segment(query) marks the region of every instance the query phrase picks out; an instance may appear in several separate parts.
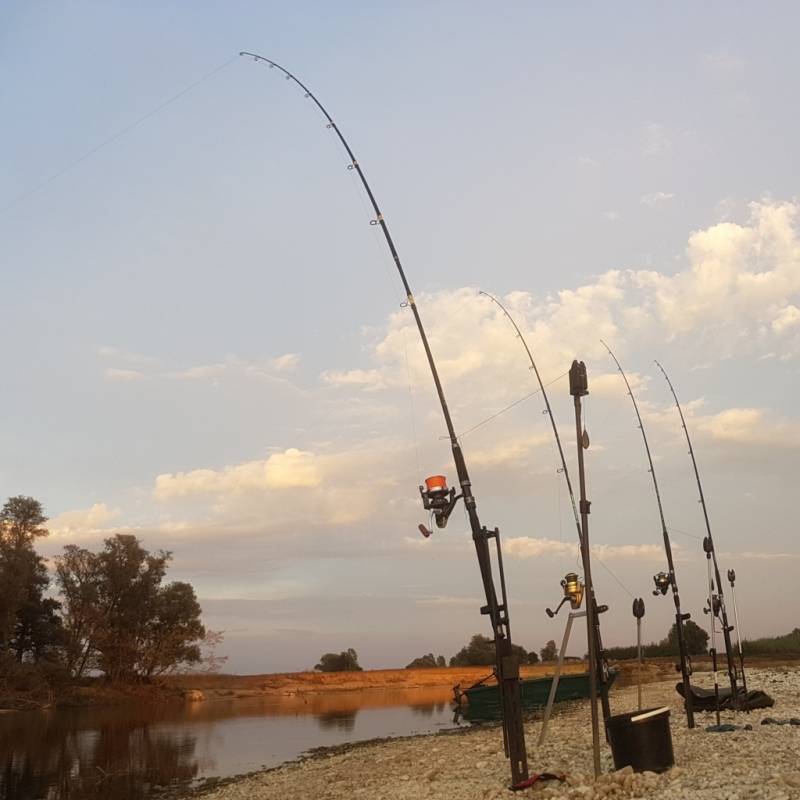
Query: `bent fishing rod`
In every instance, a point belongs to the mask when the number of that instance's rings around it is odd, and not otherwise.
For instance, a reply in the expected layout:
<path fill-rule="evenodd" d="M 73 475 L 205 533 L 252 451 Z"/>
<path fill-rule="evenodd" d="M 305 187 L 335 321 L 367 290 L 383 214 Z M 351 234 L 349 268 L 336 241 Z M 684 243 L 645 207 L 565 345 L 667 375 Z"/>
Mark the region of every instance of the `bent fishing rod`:
<path fill-rule="evenodd" d="M 480 290 L 479 294 L 483 295 L 497 305 L 511 324 L 527 355 L 531 369 L 535 374 L 546 408 L 544 412 L 549 418 L 561 462 L 561 468 L 567 487 L 576 526 L 582 557 L 588 558 L 588 551 L 584 538 L 584 534 L 561 440 L 545 387 L 529 346 L 517 323 L 504 305 L 490 293 Z M 608 697 L 608 667 L 602 643 L 599 620 L 599 614 L 607 610 L 607 606 L 598 606 L 590 570 L 588 575 L 584 575 L 587 591 L 587 624 L 589 653 L 594 655 L 594 665 L 590 664 L 590 672 L 596 676 L 596 681 L 599 685 L 604 721 L 611 715 Z M 596 690 L 590 687 L 593 697 Z"/>
<path fill-rule="evenodd" d="M 671 588 L 675 607 L 675 622 L 679 653 L 678 670 L 681 672 L 688 728 L 694 728 L 695 724 L 694 720 L 693 699 L 690 680 L 691 668 L 685 640 L 684 621 L 690 619 L 690 613 L 682 613 L 670 538 L 666 524 L 662 502 L 651 452 L 645 429 L 638 405 L 626 375 L 614 353 L 606 342 L 601 339 L 602 343 L 613 360 L 625 384 L 628 395 L 631 399 L 642 437 L 655 493 L 661 525 L 664 548 L 667 560 L 668 571 L 666 575 L 662 572 L 654 576 L 655 587 L 654 595 L 664 595 Z"/>
<path fill-rule="evenodd" d="M 426 486 L 420 488 L 424 508 L 431 511 L 439 528 L 444 528 L 458 500 L 463 500 L 469 521 L 487 602 L 480 612 L 489 616 L 493 631 L 496 655 L 496 674 L 502 702 L 504 745 L 506 755 L 511 761 L 512 785 L 518 786 L 528 780 L 528 769 L 523 726 L 519 676 L 519 661 L 512 651 L 509 614 L 502 560 L 499 529 L 489 530 L 480 522 L 464 455 L 457 437 L 438 372 L 418 308 L 389 229 L 366 177 L 348 142 L 330 114 L 309 88 L 294 75 L 276 62 L 254 53 L 241 51 L 242 55 L 267 64 L 284 75 L 287 80 L 294 82 L 315 105 L 327 121 L 327 127 L 335 133 L 350 160 L 349 169 L 356 171 L 375 214 L 371 224 L 379 226 L 398 272 L 406 294 L 406 305 L 411 309 L 422 343 L 444 417 L 460 489 L 459 495 L 454 488 L 448 489 L 443 475 L 426 478 Z M 498 568 L 501 585 L 501 597 L 499 602 L 495 587 L 489 541 L 495 539 Z"/>
<path fill-rule="evenodd" d="M 729 625 L 722 584 L 705 500 L 696 459 L 682 409 L 673 386 L 664 368 L 659 361 L 654 361 L 664 376 L 671 392 L 678 411 L 687 443 L 699 494 L 699 501 L 702 507 L 707 534 L 703 541 L 703 546 L 707 556 L 712 561 L 717 593 L 716 600 L 712 595 L 709 611 L 712 616 L 712 627 L 714 615 L 720 614 L 722 631 L 725 647 L 728 673 L 731 689 L 731 701 L 733 709 L 737 710 L 739 706 L 737 671 L 734 660 L 732 643 L 730 634 L 734 627 Z"/>

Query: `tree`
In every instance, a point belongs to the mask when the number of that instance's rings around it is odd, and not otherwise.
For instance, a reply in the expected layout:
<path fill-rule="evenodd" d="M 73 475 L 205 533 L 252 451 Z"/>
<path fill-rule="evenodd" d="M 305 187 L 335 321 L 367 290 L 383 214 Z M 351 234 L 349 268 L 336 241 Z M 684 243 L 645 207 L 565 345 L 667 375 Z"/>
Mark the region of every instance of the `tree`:
<path fill-rule="evenodd" d="M 89 667 L 100 669 L 110 680 L 119 681 L 153 677 L 201 661 L 200 644 L 207 633 L 200 621 L 201 611 L 192 587 L 181 581 L 161 586 L 171 554 L 164 551 L 152 554 L 143 548 L 135 536 L 118 534 L 105 540 L 103 550 L 96 554 L 75 546 L 67 546 L 57 562 L 57 580 L 64 597 L 65 645 L 66 662 L 71 674 L 78 677 Z"/>
<path fill-rule="evenodd" d="M 546 662 L 552 661 L 556 659 L 558 653 L 556 644 L 554 640 L 550 640 L 546 643 L 545 647 L 540 650 L 541 661 Z"/>
<path fill-rule="evenodd" d="M 42 626 L 33 622 L 37 617 L 42 623 L 48 615 L 46 607 L 42 605 L 43 592 L 50 583 L 42 560 L 36 555 L 33 544 L 36 538 L 47 535 L 47 531 L 44 526 L 47 520 L 40 502 L 31 497 L 17 496 L 8 499 L 0 511 L 0 617 L 0 652 L 14 651 L 18 660 L 22 659 L 26 651 L 32 647 L 36 648 L 30 638 L 35 627 L 38 631 Z M 25 617 L 24 621 L 20 619 L 20 613 Z"/>
<path fill-rule="evenodd" d="M 198 664 L 202 658 L 199 643 L 204 639 L 206 632 L 200 621 L 201 611 L 192 586 L 183 582 L 174 582 L 158 589 L 152 616 L 146 623 L 137 664 L 137 671 L 147 678 L 176 670 L 181 665 Z"/>
<path fill-rule="evenodd" d="M 683 624 L 684 639 L 688 654 L 693 655 L 706 654 L 708 644 L 709 634 L 692 620 L 687 620 Z M 675 655 L 679 654 L 679 650 L 677 636 L 677 624 L 674 622 L 669 631 L 666 640 L 662 643 L 668 646 L 670 655 Z"/>
<path fill-rule="evenodd" d="M 97 556 L 86 549 L 73 545 L 66 545 L 62 556 L 56 558 L 56 582 L 63 598 L 62 613 L 65 665 L 69 674 L 76 678 L 82 677 L 94 654 L 98 630 L 103 621 L 99 605 L 98 566 Z"/>
<path fill-rule="evenodd" d="M 441 655 L 435 658 L 432 652 L 421 657 L 416 658 L 406 666 L 406 669 L 429 668 L 446 667 L 446 662 L 444 656 Z"/>
<path fill-rule="evenodd" d="M 493 640 L 481 634 L 474 634 L 469 643 L 450 659 L 450 666 L 490 666 L 496 664 L 496 649 Z M 529 655 L 521 645 L 512 645 L 512 654 L 516 656 L 521 664 L 528 663 Z"/>
<path fill-rule="evenodd" d="M 362 671 L 362 667 L 359 666 L 357 653 L 354 649 L 351 648 L 338 654 L 332 653 L 326 653 L 321 656 L 320 661 L 314 668 L 316 671 L 327 672 Z"/>

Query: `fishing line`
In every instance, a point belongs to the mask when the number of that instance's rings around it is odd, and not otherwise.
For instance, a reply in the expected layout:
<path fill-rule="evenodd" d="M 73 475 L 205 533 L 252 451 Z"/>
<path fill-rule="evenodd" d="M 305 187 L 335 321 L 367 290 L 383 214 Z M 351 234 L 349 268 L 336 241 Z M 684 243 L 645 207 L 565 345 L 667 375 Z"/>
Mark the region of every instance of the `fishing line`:
<path fill-rule="evenodd" d="M 413 384 L 408 355 L 408 350 L 405 327 L 404 324 L 401 328 L 404 346 L 405 361 L 408 383 L 410 410 L 412 433 L 414 443 L 415 459 L 418 479 L 422 474 L 419 447 L 418 435 L 416 421 L 415 404 Z"/>
<path fill-rule="evenodd" d="M 144 122 L 151 118 L 188 93 L 223 70 L 239 58 L 235 56 L 206 74 L 128 125 L 121 129 L 62 168 L 35 186 L 19 195 L 5 206 L 0 209 L 0 215 L 5 214 L 31 196 L 37 193 L 77 166 L 90 158 L 104 148 L 118 140 Z"/>
<path fill-rule="evenodd" d="M 463 438 L 484 425 L 510 410 L 525 401 L 536 395 L 541 393 L 541 387 L 514 401 L 507 406 L 483 420 L 459 435 L 459 439 Z M 551 381 L 545 384 L 545 387 L 551 386 L 569 374 L 569 370 Z"/>
<path fill-rule="evenodd" d="M 622 581 L 599 557 L 596 552 L 592 552 L 592 555 L 611 576 L 628 595 L 633 599 L 634 595 Z"/>

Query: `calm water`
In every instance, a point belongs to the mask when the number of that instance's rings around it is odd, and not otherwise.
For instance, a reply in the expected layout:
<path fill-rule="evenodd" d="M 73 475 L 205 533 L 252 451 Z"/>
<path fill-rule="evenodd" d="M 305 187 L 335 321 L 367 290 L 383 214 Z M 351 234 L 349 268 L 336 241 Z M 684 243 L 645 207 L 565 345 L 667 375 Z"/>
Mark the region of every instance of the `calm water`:
<path fill-rule="evenodd" d="M 309 697 L 236 699 L 189 704 L 64 710 L 0 715 L 0 800 L 139 800 L 157 796 L 160 787 L 190 784 L 209 777 L 227 777 L 292 759 L 312 748 L 380 737 L 427 733 L 455 726 L 447 689 L 423 690 L 370 690 L 366 692 L 341 692 Z"/>

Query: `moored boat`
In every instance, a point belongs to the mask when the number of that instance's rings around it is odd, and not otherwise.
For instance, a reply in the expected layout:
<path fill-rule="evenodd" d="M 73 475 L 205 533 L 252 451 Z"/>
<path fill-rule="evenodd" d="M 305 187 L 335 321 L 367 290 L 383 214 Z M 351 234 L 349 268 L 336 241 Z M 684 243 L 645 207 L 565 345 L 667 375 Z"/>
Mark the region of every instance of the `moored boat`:
<path fill-rule="evenodd" d="M 500 711 L 500 700 L 497 683 L 488 684 L 481 682 L 463 690 L 458 686 L 454 687 L 454 698 L 459 705 L 466 700 L 465 716 L 493 716 Z M 556 703 L 570 700 L 583 699 L 590 697 L 589 672 L 560 674 L 555 699 Z M 533 709 L 546 706 L 554 675 L 520 680 L 522 705 L 526 709 Z M 617 669 L 610 669 L 608 679 L 608 688 L 612 687 L 617 675 Z"/>

